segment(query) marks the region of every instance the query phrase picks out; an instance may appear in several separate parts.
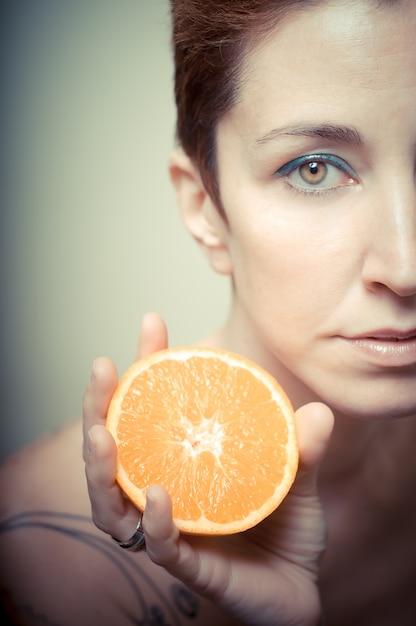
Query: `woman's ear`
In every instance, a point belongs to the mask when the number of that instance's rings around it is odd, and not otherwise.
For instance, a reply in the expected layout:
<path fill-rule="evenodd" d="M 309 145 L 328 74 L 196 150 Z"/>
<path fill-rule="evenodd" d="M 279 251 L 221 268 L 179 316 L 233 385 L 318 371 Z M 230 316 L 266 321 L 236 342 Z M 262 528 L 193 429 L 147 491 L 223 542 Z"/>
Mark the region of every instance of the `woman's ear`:
<path fill-rule="evenodd" d="M 170 176 L 175 189 L 178 202 L 185 225 L 204 252 L 208 259 L 212 268 L 217 272 L 223 274 L 232 274 L 232 269 L 228 246 L 228 225 L 204 187 L 198 170 L 188 156 L 182 151 L 178 150 L 171 155 L 169 166 Z"/>

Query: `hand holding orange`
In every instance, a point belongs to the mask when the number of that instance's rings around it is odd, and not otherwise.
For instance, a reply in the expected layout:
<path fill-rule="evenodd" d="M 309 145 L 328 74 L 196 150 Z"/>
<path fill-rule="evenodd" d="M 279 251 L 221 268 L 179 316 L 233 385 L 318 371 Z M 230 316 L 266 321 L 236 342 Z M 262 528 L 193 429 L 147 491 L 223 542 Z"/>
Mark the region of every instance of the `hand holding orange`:
<path fill-rule="evenodd" d="M 270 374 L 244 357 L 218 349 L 194 347 L 161 350 L 143 358 L 130 367 L 121 379 L 109 406 L 107 417 L 107 427 L 116 441 L 118 454 L 117 480 L 123 490 L 140 510 L 144 510 L 147 488 L 153 484 L 161 484 L 171 495 L 175 525 L 183 532 L 195 534 L 222 535 L 240 532 L 254 526 L 276 509 L 291 487 L 298 468 L 298 450 L 293 409 L 284 391 Z"/>

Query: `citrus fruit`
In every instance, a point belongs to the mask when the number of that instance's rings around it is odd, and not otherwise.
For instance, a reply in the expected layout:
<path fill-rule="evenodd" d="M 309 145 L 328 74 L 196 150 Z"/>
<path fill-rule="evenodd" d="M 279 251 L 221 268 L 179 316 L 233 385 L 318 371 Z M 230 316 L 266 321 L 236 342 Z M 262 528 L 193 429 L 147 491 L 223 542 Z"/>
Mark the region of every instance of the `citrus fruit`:
<path fill-rule="evenodd" d="M 107 416 L 107 425 L 117 444 L 117 481 L 127 496 L 143 511 L 145 506 L 146 490 L 152 484 L 162 485 L 172 497 L 174 523 L 182 532 L 209 535 L 224 535 L 243 531 L 255 525 L 276 509 L 289 490 L 297 471 L 298 451 L 293 409 L 284 391 L 272 376 L 244 357 L 222 350 L 198 347 L 185 347 L 162 350 L 135 362 L 122 377 L 110 403 Z"/>

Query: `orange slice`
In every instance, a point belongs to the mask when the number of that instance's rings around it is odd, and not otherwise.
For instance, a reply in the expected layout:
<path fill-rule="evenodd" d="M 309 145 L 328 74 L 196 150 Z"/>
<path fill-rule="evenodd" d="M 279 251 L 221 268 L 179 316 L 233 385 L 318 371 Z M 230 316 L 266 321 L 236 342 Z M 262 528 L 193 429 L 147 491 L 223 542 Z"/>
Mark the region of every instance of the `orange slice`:
<path fill-rule="evenodd" d="M 107 418 L 107 426 L 116 441 L 118 452 L 117 481 L 127 496 L 143 511 L 145 506 L 146 489 L 153 484 L 163 485 L 172 498 L 174 520 L 180 531 L 193 534 L 222 535 L 240 532 L 254 526 L 276 509 L 292 485 L 298 467 L 298 451 L 293 409 L 285 393 L 273 377 L 260 367 L 243 357 L 226 351 L 196 347 L 186 347 L 162 350 L 140 360 L 130 367 L 121 379 L 110 403 Z"/>

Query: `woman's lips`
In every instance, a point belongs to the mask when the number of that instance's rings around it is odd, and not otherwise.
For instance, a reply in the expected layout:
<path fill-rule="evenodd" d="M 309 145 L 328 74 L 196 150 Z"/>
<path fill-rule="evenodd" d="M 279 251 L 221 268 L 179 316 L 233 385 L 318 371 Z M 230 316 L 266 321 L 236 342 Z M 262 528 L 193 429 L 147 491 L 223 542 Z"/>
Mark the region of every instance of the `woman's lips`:
<path fill-rule="evenodd" d="M 416 329 L 406 330 L 406 331 L 391 329 L 383 329 L 371 331 L 352 337 L 344 337 L 345 341 L 355 350 L 362 354 L 367 360 L 376 365 L 383 367 L 402 367 L 416 365 Z"/>

